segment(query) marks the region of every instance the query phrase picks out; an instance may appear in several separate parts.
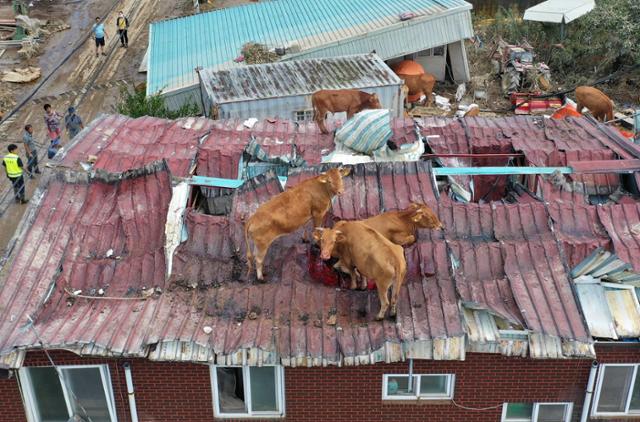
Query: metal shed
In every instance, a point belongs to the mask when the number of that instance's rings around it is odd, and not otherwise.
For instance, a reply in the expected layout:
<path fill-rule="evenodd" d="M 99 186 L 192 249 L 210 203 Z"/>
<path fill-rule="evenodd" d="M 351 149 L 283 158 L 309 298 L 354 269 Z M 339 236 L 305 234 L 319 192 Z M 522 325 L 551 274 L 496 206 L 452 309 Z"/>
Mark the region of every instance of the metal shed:
<path fill-rule="evenodd" d="M 249 42 L 261 43 L 271 49 L 284 48 L 287 53 L 279 61 L 332 57 L 376 52 L 384 61 L 417 55 L 426 61 L 431 59 L 446 66 L 438 51 L 446 50 L 452 76 L 457 81 L 469 80 L 469 72 L 463 40 L 473 36 L 470 4 L 463 0 L 270 0 L 152 23 L 150 29 L 147 86 L 147 95 L 162 92 L 169 107 L 176 108 L 190 100 L 200 104 L 196 68 L 223 70 L 243 65 L 234 61 L 240 55 L 243 45 Z"/>
<path fill-rule="evenodd" d="M 243 66 L 225 70 L 199 69 L 200 83 L 200 92 L 205 114 L 212 119 L 249 118 L 277 118 L 298 121 L 306 121 L 312 118 L 311 94 L 322 89 L 357 89 L 377 94 L 384 108 L 391 110 L 392 116 L 398 117 L 402 114 L 403 102 L 401 91 L 402 80 L 375 54 L 367 54 L 321 59 L 311 59 Z"/>

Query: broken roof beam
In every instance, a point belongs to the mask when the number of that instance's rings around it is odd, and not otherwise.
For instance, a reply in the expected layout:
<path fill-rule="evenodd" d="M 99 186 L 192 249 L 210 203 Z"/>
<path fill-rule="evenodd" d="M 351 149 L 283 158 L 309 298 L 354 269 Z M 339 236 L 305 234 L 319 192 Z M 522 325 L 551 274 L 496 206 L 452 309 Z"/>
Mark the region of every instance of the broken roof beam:
<path fill-rule="evenodd" d="M 627 159 L 623 160 L 605 160 L 583 161 L 571 161 L 567 164 L 577 173 L 589 174 L 594 173 L 632 173 L 640 171 L 640 159 Z"/>
<path fill-rule="evenodd" d="M 436 168 L 431 168 L 435 176 L 452 176 L 475 175 L 528 175 L 551 174 L 558 172 L 562 174 L 570 174 L 575 173 L 571 167 L 440 167 Z"/>
<path fill-rule="evenodd" d="M 246 181 L 242 179 L 230 179 L 213 177 L 199 176 L 192 176 L 188 181 L 189 184 L 199 186 L 214 187 L 221 188 L 236 189 L 242 186 Z M 278 176 L 280 183 L 284 186 L 288 178 L 283 176 Z"/>

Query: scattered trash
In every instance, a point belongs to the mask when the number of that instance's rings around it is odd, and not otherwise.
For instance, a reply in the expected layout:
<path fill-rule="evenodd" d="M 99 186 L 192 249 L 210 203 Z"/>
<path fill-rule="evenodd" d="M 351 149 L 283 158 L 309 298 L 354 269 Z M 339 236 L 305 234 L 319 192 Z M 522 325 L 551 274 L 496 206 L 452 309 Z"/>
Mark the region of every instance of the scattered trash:
<path fill-rule="evenodd" d="M 151 287 L 152 288 L 144 289 L 144 287 L 141 293 L 142 293 L 142 298 L 148 298 L 154 294 L 155 290 L 155 289 Z"/>
<path fill-rule="evenodd" d="M 82 290 L 75 290 L 74 292 L 73 290 L 73 295 L 77 296 L 81 294 L 82 292 Z"/>
<path fill-rule="evenodd" d="M 4 82 L 19 83 L 26 83 L 31 82 L 41 77 L 41 69 L 38 67 L 30 67 L 16 69 L 9 71 L 4 72 L 1 80 Z"/>
<path fill-rule="evenodd" d="M 212 327 L 208 326 L 204 326 L 203 329 L 204 333 L 207 334 L 211 334 L 213 330 Z"/>
<path fill-rule="evenodd" d="M 403 12 L 405 13 L 401 13 L 399 16 L 400 21 L 406 21 L 415 18 L 415 13 L 411 12 Z"/>
<path fill-rule="evenodd" d="M 456 102 L 460 102 L 464 97 L 466 94 L 466 85 L 465 83 L 461 83 L 458 87 L 456 91 L 456 95 L 455 96 Z"/>
<path fill-rule="evenodd" d="M 458 111 L 456 113 L 456 117 L 469 117 L 478 116 L 479 114 L 480 109 L 478 105 L 476 104 L 471 104 L 467 106 L 465 105 L 461 105 L 458 107 Z"/>
<path fill-rule="evenodd" d="M 436 94 L 435 97 L 435 102 L 436 106 L 442 110 L 446 111 L 450 111 L 451 109 L 450 100 L 447 98 L 440 96 Z"/>
<path fill-rule="evenodd" d="M 254 127 L 254 126 L 258 121 L 258 119 L 256 118 L 249 118 L 243 122 L 243 126 L 250 129 Z"/>
<path fill-rule="evenodd" d="M 99 294 L 97 295 L 103 296 L 105 292 L 104 289 L 100 288 L 97 293 Z"/>
<path fill-rule="evenodd" d="M 114 252 L 113 249 L 109 249 L 109 251 L 108 249 L 105 256 L 108 258 L 112 256 Z"/>

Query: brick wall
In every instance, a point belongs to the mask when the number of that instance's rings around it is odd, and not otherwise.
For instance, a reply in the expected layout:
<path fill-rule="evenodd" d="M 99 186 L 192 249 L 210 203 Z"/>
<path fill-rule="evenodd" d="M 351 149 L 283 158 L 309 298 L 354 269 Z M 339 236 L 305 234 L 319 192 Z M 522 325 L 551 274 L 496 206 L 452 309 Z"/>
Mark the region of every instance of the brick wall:
<path fill-rule="evenodd" d="M 414 404 L 382 402 L 381 397 L 382 375 L 386 373 L 405 373 L 409 367 L 405 364 L 383 364 L 350 368 L 285 368 L 286 406 L 286 422 L 323 421 L 341 422 L 412 421 L 466 421 L 500 421 L 501 408 L 483 411 L 474 411 L 462 409 L 452 404 Z M 476 408 L 500 405 L 504 402 L 531 401 L 574 401 L 574 421 L 579 417 L 590 366 L 590 360 L 537 360 L 503 357 L 498 355 L 469 353 L 465 362 L 415 361 L 414 373 L 456 373 L 455 400 L 459 405 Z M 212 398 L 208 365 L 152 362 L 141 359 L 130 359 L 135 388 L 139 420 L 145 422 L 201 422 L 213 420 Z M 119 422 L 130 421 L 122 360 L 80 358 L 68 352 L 53 352 L 52 357 L 59 364 L 109 364 Z M 26 421 L 16 378 L 8 380 L 0 380 L 0 422 L 21 422 Z M 598 346 L 598 360 L 603 363 L 624 362 L 640 362 L 640 345 Z M 29 353 L 25 362 L 26 366 L 48 365 L 43 353 Z"/>

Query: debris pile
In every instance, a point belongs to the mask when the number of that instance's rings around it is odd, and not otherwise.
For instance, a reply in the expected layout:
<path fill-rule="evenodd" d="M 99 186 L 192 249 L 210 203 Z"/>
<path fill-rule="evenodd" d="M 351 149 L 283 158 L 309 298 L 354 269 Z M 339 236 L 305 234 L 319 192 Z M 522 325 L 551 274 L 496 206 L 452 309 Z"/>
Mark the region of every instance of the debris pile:
<path fill-rule="evenodd" d="M 41 74 L 41 69 L 38 67 L 30 67 L 23 68 L 13 69 L 15 70 L 4 71 L 1 79 L 3 82 L 22 83 L 26 83 L 31 82 L 40 78 Z"/>
<path fill-rule="evenodd" d="M 246 64 L 256 64 L 271 63 L 277 61 L 279 57 L 275 52 L 269 50 L 264 44 L 254 43 L 245 43 L 241 51 L 242 55 Z"/>

